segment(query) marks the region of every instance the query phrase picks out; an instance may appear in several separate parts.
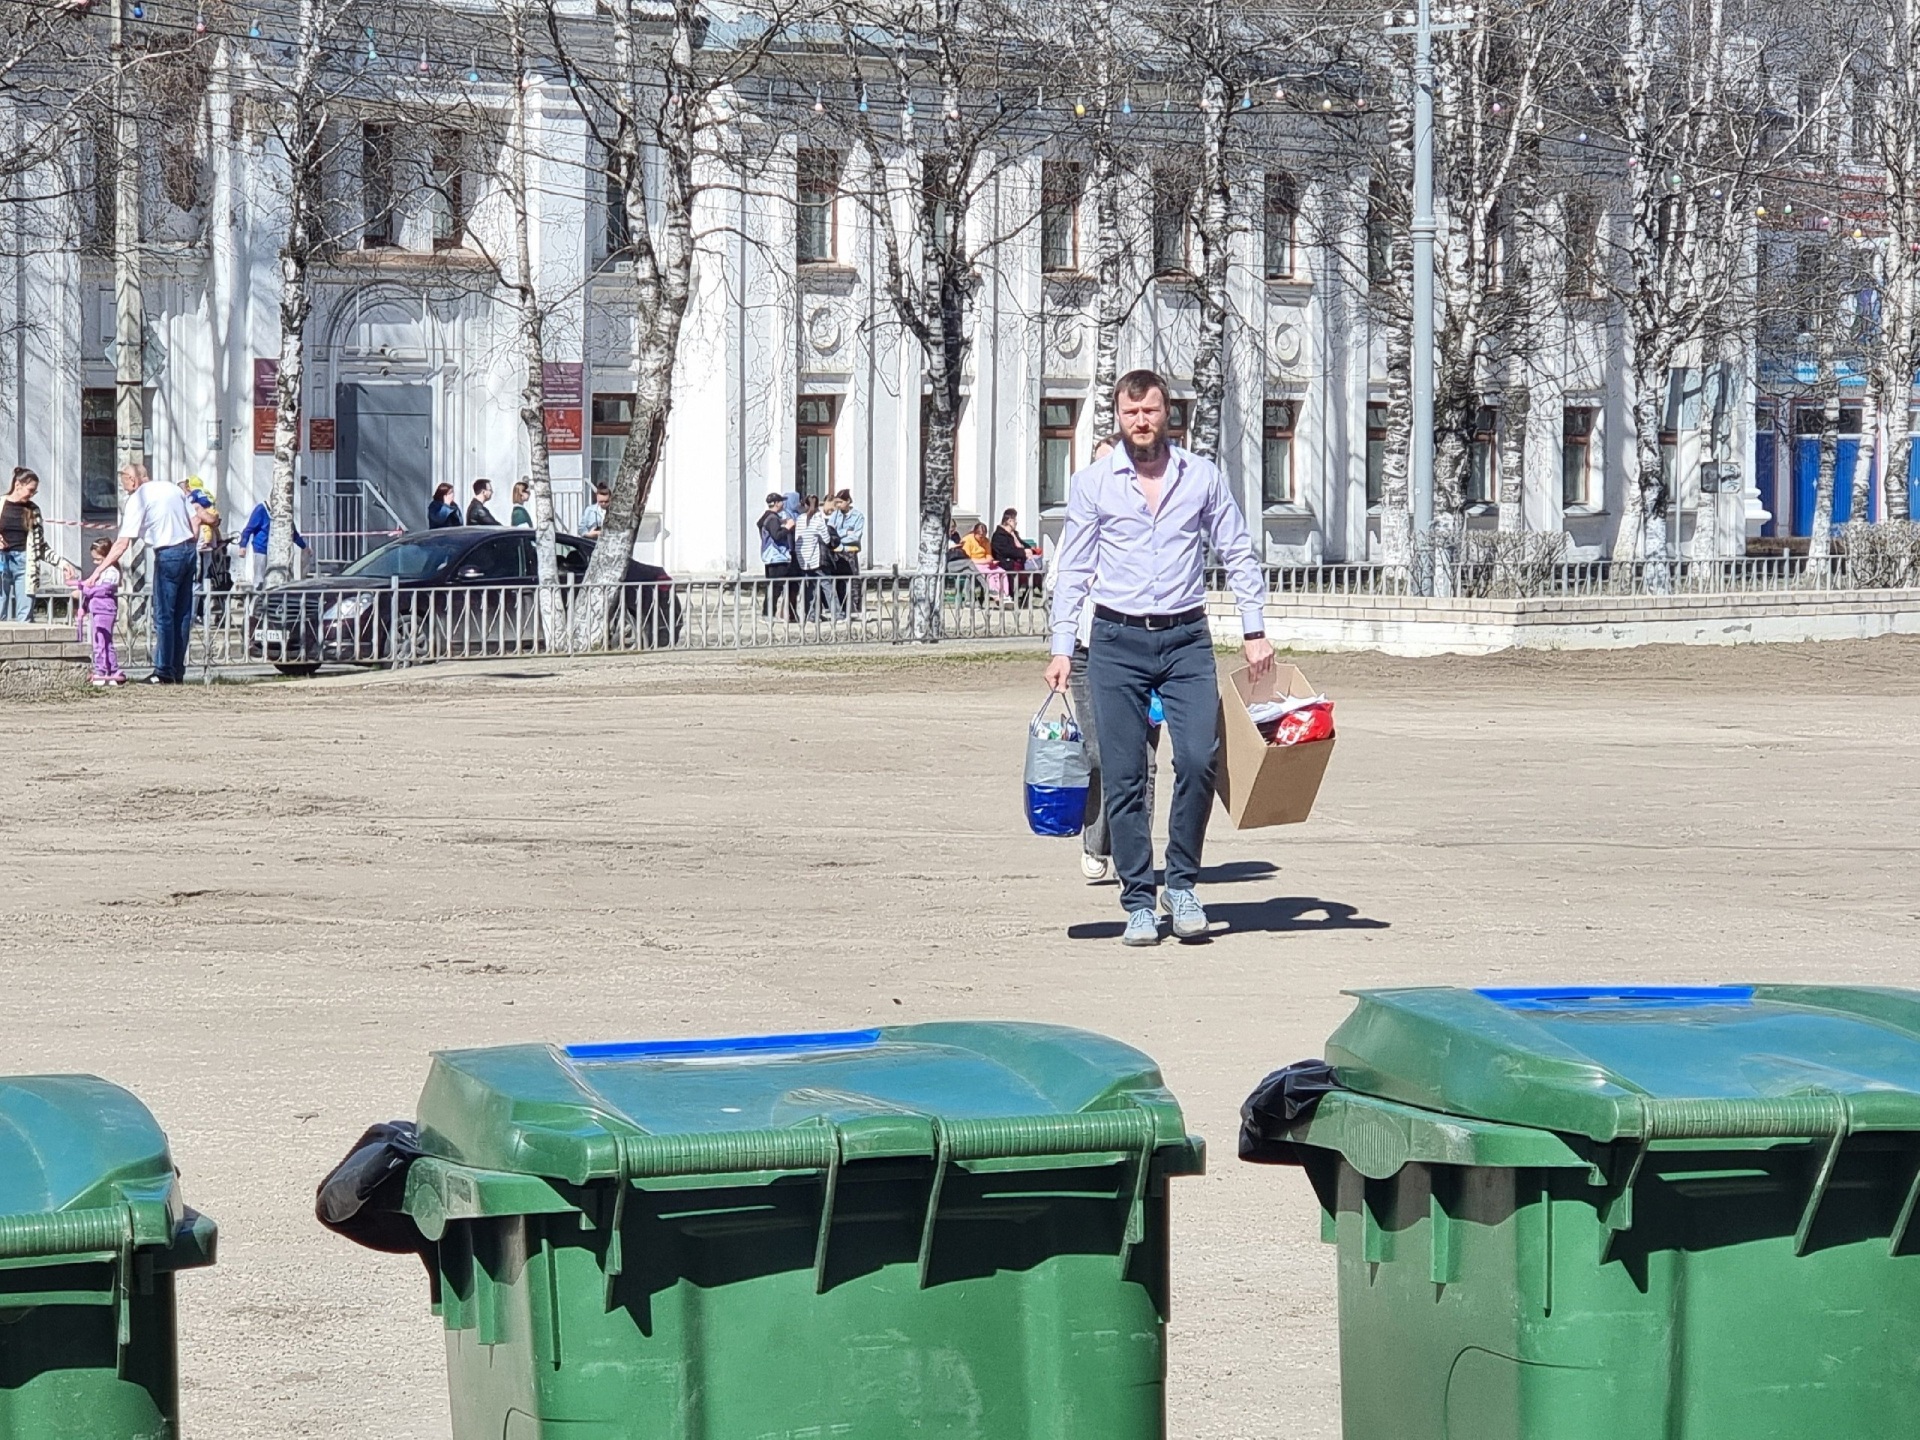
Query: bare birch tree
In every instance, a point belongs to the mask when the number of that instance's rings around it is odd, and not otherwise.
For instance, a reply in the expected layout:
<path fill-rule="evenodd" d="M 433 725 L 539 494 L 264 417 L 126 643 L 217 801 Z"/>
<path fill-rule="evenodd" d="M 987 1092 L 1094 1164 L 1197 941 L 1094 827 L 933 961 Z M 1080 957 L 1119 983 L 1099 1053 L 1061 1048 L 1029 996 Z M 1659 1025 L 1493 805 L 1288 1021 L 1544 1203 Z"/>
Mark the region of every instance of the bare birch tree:
<path fill-rule="evenodd" d="M 1625 0 L 1624 40 L 1605 88 L 1617 98 L 1618 141 L 1626 167 L 1620 223 L 1612 235 L 1607 273 L 1624 311 L 1625 347 L 1634 443 L 1613 553 L 1615 562 L 1649 561 L 1652 584 L 1664 577 L 1675 494 L 1662 465 L 1662 435 L 1673 400 L 1675 367 L 1714 329 L 1720 309 L 1744 294 L 1748 229 L 1755 204 L 1765 120 L 1759 92 L 1730 84 L 1729 55 L 1733 48 L 1725 0 L 1670 6 L 1659 0 Z"/>
<path fill-rule="evenodd" d="M 674 396 L 680 343 L 703 238 L 695 212 L 704 197 L 723 188 L 739 193 L 744 102 L 738 89 L 817 7 L 805 0 L 716 14 L 703 0 L 606 0 L 592 17 L 578 18 L 555 0 L 541 0 L 553 49 L 626 212 L 636 337 L 633 415 L 620 465 L 613 479 L 605 519 L 571 617 L 572 644 L 578 648 L 602 646 L 662 458 Z"/>
<path fill-rule="evenodd" d="M 264 35 L 265 44 L 248 44 L 234 67 L 236 84 L 247 103 L 245 112 L 270 140 L 279 168 L 276 201 L 280 208 L 278 350 L 271 478 L 266 502 L 270 519 L 265 583 L 284 583 L 293 578 L 295 495 L 302 432 L 307 328 L 313 305 L 314 269 L 342 239 L 330 213 L 324 188 L 329 164 L 348 134 L 357 135 L 358 126 L 345 123 L 348 103 L 364 86 L 353 66 L 344 63 L 343 44 L 356 37 L 361 15 L 359 0 L 297 0 L 290 35 Z"/>
<path fill-rule="evenodd" d="M 955 438 L 971 351 L 982 260 L 1027 225 L 1017 220 L 1000 227 L 978 202 L 984 192 L 1030 150 L 1039 130 L 1020 122 L 1028 86 L 1043 87 L 1045 74 L 1022 12 L 998 0 L 863 0 L 836 9 L 836 24 L 846 44 L 849 84 L 861 98 L 843 117 L 867 164 L 858 200 L 872 211 L 878 247 L 875 278 L 898 325 L 918 348 L 925 383 L 917 546 L 911 624 L 913 638 L 931 643 L 941 637 L 940 601 L 956 477 Z"/>

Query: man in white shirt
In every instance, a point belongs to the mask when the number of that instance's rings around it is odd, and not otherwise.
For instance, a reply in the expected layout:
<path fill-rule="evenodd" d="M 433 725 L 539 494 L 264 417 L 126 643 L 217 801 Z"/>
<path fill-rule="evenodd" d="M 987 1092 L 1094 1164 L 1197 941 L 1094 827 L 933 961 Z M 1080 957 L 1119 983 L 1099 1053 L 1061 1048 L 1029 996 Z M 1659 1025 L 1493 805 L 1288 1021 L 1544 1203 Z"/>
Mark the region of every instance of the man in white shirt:
<path fill-rule="evenodd" d="M 1130 946 L 1159 943 L 1148 796 L 1149 696 L 1159 693 L 1172 742 L 1175 777 L 1166 850 L 1165 885 L 1157 894 L 1178 939 L 1205 936 L 1209 923 L 1195 892 L 1210 811 L 1218 746 L 1217 670 L 1206 612 L 1205 555 L 1209 547 L 1218 555 L 1236 596 L 1248 669 L 1256 680 L 1271 670 L 1273 652 L 1264 632 L 1265 580 L 1253 554 L 1246 519 L 1214 462 L 1167 442 L 1167 384 L 1152 371 L 1134 370 L 1119 378 L 1114 398 L 1123 445 L 1072 477 L 1066 526 L 1057 550 L 1048 685 L 1067 691 L 1083 605 L 1090 599 L 1095 612 L 1085 669 L 1101 751 L 1104 811 L 1128 920 L 1121 940 Z"/>
<path fill-rule="evenodd" d="M 194 615 L 195 527 L 184 492 L 179 486 L 149 478 L 144 465 L 126 465 L 120 472 L 121 485 L 127 496 L 118 537 L 85 582 L 97 585 L 103 572 L 116 565 L 137 539 L 152 552 L 152 601 L 155 630 L 154 670 L 146 684 L 178 684 L 184 681 L 187 651 Z"/>

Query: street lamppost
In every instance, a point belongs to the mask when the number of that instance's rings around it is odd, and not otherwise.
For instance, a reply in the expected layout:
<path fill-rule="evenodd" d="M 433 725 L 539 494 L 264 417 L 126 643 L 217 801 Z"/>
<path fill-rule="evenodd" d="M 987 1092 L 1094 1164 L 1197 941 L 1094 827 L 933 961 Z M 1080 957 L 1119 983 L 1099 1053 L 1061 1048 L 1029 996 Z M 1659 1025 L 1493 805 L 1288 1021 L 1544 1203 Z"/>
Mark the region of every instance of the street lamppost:
<path fill-rule="evenodd" d="M 1411 221 L 1412 275 L 1411 373 L 1412 433 L 1409 451 L 1413 540 L 1416 548 L 1432 529 L 1434 490 L 1434 246 L 1437 224 L 1434 212 L 1433 144 L 1433 35 L 1468 28 L 1475 17 L 1471 6 L 1457 10 L 1444 5 L 1436 13 L 1430 0 L 1417 0 L 1417 9 L 1400 13 L 1386 12 L 1385 31 L 1391 35 L 1407 34 L 1413 36 L 1413 211 Z M 1420 581 L 1420 567 L 1415 563 L 1415 577 L 1421 591 L 1431 590 L 1431 579 Z"/>

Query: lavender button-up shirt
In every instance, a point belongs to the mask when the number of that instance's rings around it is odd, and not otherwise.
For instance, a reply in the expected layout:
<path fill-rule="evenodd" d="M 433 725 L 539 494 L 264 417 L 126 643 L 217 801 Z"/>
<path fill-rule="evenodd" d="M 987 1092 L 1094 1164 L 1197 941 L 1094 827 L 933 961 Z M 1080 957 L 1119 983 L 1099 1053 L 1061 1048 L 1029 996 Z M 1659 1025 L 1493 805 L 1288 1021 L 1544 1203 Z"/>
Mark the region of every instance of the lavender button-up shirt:
<path fill-rule="evenodd" d="M 1254 558 L 1246 521 L 1214 462 L 1172 445 L 1158 512 L 1148 510 L 1134 464 L 1122 445 L 1073 476 L 1065 530 L 1057 551 L 1051 614 L 1052 653 L 1071 655 L 1082 608 L 1087 599 L 1127 615 L 1177 614 L 1205 603 L 1205 547 L 1209 542 L 1228 572 L 1244 632 L 1264 629 L 1265 581 Z"/>

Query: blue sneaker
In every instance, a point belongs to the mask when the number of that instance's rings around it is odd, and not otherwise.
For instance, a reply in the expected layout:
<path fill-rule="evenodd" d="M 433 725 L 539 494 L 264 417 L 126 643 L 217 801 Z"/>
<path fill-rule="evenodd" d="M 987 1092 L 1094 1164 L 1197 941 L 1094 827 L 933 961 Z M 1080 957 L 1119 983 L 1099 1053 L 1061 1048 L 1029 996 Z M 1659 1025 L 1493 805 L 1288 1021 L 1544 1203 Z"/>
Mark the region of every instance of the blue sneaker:
<path fill-rule="evenodd" d="M 1167 888 L 1160 895 L 1160 907 L 1171 917 L 1173 934 L 1180 939 L 1193 939 L 1207 935 L 1209 927 L 1208 917 L 1192 889 Z"/>
<path fill-rule="evenodd" d="M 1123 945 L 1138 947 L 1153 946 L 1160 943 L 1161 937 L 1157 916 L 1151 908 L 1141 908 L 1130 912 L 1122 940 Z"/>

